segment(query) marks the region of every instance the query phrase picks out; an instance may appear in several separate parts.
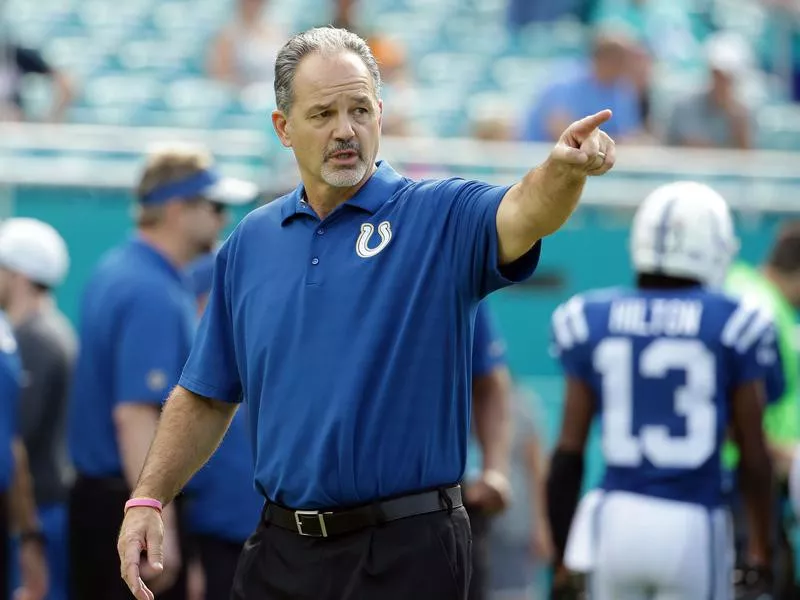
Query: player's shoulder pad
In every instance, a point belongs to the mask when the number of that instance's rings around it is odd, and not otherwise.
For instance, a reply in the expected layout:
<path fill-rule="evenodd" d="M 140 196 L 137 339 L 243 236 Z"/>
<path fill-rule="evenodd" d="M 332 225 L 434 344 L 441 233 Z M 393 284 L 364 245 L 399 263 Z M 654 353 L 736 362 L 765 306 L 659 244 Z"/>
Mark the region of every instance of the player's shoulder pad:
<path fill-rule="evenodd" d="M 611 289 L 596 290 L 576 295 L 557 307 L 552 316 L 551 323 L 553 338 L 558 347 L 564 350 L 568 350 L 589 341 L 591 334 L 591 325 L 592 315 L 596 314 L 602 306 L 606 305 L 620 294 L 619 289 Z"/>
<path fill-rule="evenodd" d="M 757 296 L 745 295 L 738 297 L 720 294 L 720 302 L 726 309 L 726 319 L 722 327 L 720 340 L 723 345 L 732 349 L 741 354 L 745 353 L 761 340 L 768 333 L 774 330 L 774 315 L 770 305 L 760 300 Z"/>

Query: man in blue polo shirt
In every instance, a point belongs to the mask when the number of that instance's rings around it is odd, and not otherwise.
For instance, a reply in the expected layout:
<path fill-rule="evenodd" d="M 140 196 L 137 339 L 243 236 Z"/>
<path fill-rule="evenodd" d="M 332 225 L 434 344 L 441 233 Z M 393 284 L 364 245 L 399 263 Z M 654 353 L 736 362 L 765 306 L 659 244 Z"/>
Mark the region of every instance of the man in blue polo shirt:
<path fill-rule="evenodd" d="M 588 175 L 604 175 L 614 164 L 614 142 L 597 128 L 611 117 L 607 110 L 570 125 L 544 165 L 529 172 L 518 184 L 502 187 L 461 180 L 413 182 L 377 159 L 381 124 L 380 75 L 374 58 L 363 39 L 342 29 L 316 28 L 288 40 L 276 59 L 274 127 L 282 143 L 293 149 L 303 182 L 295 191 L 247 215 L 217 254 L 213 287 L 191 355 L 163 413 L 159 429 L 126 512 L 118 543 L 122 574 L 137 599 L 153 600 L 140 569 L 164 568 L 161 510 L 215 450 L 241 401 L 245 400 L 254 446 L 256 486 L 268 501 L 261 523 L 244 548 L 231 598 L 238 599 L 465 598 L 469 579 L 470 531 L 458 483 L 463 476 L 470 425 L 472 328 L 477 303 L 492 291 L 529 277 L 538 262 L 539 240 L 557 230 L 575 209 Z"/>
<path fill-rule="evenodd" d="M 221 224 L 218 214 L 220 204 L 251 200 L 251 185 L 220 178 L 212 168 L 212 156 L 200 148 L 177 145 L 160 148 L 148 157 L 137 188 L 137 234 L 105 255 L 96 267 L 84 290 L 79 330 L 80 346 L 69 408 L 69 444 L 77 476 L 69 501 L 69 519 L 72 598 L 113 600 L 130 596 L 118 577 L 118 564 L 106 549 L 113 546 L 121 523 L 122 508 L 137 480 L 156 429 L 161 406 L 170 388 L 176 383 L 191 346 L 197 319 L 195 300 L 182 269 L 219 239 Z M 165 547 L 170 558 L 168 569 L 153 581 L 161 598 L 184 598 L 186 590 L 180 555 L 178 519 L 171 507 L 165 512 Z"/>

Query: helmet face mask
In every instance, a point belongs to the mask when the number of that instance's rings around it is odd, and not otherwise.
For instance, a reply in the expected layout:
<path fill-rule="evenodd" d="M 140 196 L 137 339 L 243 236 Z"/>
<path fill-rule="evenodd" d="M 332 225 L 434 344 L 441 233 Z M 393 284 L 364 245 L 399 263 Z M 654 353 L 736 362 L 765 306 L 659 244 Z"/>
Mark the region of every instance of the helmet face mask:
<path fill-rule="evenodd" d="M 657 188 L 642 202 L 635 215 L 632 228 L 630 252 L 634 268 L 638 273 L 661 275 L 698 281 L 702 285 L 710 287 L 720 287 L 723 283 L 729 267 L 739 250 L 739 245 L 735 235 L 732 216 L 726 201 L 715 191 L 706 185 L 694 182 L 676 182 Z"/>

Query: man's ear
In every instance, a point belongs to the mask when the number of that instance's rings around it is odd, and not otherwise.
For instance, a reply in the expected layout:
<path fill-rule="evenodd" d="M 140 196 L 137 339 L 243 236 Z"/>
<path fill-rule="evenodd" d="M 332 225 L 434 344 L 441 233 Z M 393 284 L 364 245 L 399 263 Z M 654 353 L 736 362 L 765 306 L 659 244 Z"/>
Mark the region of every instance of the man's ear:
<path fill-rule="evenodd" d="M 287 116 L 280 110 L 275 110 L 272 114 L 272 123 L 275 131 L 282 145 L 287 148 L 292 147 L 291 136 L 291 128 L 289 124 Z"/>
<path fill-rule="evenodd" d="M 382 124 L 383 104 L 382 99 L 378 99 L 378 119 L 379 129 L 383 130 L 382 129 Z"/>

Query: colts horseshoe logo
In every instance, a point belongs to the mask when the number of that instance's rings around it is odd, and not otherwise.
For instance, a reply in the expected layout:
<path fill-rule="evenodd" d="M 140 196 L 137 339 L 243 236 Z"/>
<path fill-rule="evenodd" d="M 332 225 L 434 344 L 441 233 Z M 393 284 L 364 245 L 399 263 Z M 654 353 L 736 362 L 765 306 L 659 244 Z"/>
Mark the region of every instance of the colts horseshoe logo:
<path fill-rule="evenodd" d="M 387 247 L 392 237 L 391 224 L 387 221 L 383 221 L 377 227 L 380 238 L 380 243 L 370 249 L 368 244 L 376 228 L 370 223 L 362 223 L 359 237 L 356 243 L 356 252 L 359 257 L 364 258 L 374 257 Z"/>

